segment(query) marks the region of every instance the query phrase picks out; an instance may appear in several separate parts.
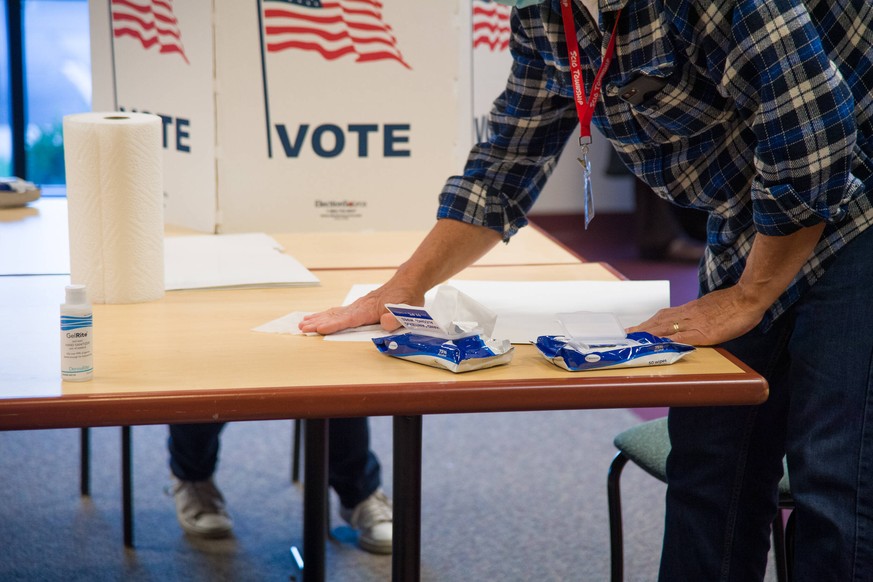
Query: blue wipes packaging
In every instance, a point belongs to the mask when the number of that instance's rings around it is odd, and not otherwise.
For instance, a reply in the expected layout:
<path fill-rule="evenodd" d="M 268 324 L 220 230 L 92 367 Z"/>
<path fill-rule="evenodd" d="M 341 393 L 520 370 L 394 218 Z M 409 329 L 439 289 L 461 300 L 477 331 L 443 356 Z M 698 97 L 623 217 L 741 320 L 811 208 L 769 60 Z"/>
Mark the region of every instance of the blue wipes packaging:
<path fill-rule="evenodd" d="M 604 344 L 586 344 L 561 336 L 539 336 L 535 344 L 543 356 L 558 366 L 570 371 L 580 371 L 629 367 L 642 367 L 672 364 L 695 349 L 693 346 L 672 341 L 667 338 L 658 337 L 645 332 L 635 332 L 627 335 L 625 340 Z"/>
<path fill-rule="evenodd" d="M 435 367 L 444 368 L 457 373 L 493 367 L 511 362 L 514 349 L 508 340 L 495 340 L 479 335 L 453 339 L 448 339 L 412 333 L 404 333 L 382 337 L 372 338 L 378 350 L 384 354 Z"/>

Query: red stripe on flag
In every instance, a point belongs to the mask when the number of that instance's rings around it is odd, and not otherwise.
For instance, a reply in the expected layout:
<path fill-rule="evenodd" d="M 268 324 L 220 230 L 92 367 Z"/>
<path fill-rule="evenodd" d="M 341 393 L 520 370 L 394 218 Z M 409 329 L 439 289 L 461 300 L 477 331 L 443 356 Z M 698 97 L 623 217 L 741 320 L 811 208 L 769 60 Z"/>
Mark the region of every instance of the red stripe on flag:
<path fill-rule="evenodd" d="M 355 62 L 367 62 L 394 60 L 409 68 L 401 54 L 391 28 L 382 20 L 382 3 L 372 0 L 343 0 L 323 3 L 319 6 L 309 6 L 266 0 L 264 14 L 267 52 L 277 52 L 289 49 L 312 50 L 331 60 L 350 54 L 356 55 Z"/>
<path fill-rule="evenodd" d="M 485 0 L 473 0 L 472 24 L 473 40 L 473 48 L 487 47 L 494 52 L 506 50 L 508 46 L 511 33 L 509 22 L 511 12 L 509 7 Z"/>

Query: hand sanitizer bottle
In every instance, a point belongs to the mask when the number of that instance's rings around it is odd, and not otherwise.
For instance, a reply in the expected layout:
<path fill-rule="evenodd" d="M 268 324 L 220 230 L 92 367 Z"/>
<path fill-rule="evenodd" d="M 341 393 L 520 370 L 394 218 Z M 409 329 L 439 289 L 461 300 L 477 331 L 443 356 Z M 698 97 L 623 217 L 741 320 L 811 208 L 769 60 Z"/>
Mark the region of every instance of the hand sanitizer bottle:
<path fill-rule="evenodd" d="M 79 382 L 91 380 L 93 375 L 92 328 L 92 307 L 87 298 L 86 287 L 82 285 L 68 285 L 65 289 L 65 302 L 60 306 L 61 362 L 61 373 L 63 381 L 70 381 Z"/>

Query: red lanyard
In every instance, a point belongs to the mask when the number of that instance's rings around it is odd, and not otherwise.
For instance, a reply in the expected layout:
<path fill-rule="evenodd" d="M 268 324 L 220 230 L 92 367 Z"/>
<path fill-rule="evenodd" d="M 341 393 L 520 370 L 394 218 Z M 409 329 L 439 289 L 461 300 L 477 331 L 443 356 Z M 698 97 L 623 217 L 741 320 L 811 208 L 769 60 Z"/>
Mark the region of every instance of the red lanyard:
<path fill-rule="evenodd" d="M 578 116 L 580 121 L 580 145 L 584 146 L 591 143 L 591 135 L 590 126 L 594 111 L 600 92 L 602 82 L 613 57 L 617 25 L 621 10 L 616 13 L 615 22 L 605 53 L 591 88 L 590 96 L 586 99 L 581 68 L 578 42 L 572 8 L 572 0 L 561 0 L 561 5 L 565 36 L 568 51 L 574 98 Z"/>

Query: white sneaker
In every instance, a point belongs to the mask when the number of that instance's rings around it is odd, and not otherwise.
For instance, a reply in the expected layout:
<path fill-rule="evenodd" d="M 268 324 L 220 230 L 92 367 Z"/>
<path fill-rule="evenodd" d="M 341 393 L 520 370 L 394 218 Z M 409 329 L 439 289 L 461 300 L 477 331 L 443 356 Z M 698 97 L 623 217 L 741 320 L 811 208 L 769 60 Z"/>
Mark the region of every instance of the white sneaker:
<path fill-rule="evenodd" d="M 350 526 L 358 531 L 358 542 L 361 548 L 371 553 L 388 554 L 392 553 L 393 521 L 393 512 L 391 502 L 381 489 L 377 489 L 373 494 L 353 508 L 347 508 L 341 505 L 339 511 L 340 515 Z"/>
<path fill-rule="evenodd" d="M 225 508 L 224 498 L 214 483 L 212 478 L 201 481 L 184 481 L 172 476 L 172 491 L 176 508 L 176 515 L 180 525 L 185 532 L 196 536 L 208 538 L 219 538 L 228 536 L 232 529 L 232 521 Z"/>

